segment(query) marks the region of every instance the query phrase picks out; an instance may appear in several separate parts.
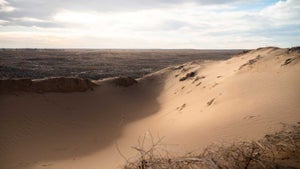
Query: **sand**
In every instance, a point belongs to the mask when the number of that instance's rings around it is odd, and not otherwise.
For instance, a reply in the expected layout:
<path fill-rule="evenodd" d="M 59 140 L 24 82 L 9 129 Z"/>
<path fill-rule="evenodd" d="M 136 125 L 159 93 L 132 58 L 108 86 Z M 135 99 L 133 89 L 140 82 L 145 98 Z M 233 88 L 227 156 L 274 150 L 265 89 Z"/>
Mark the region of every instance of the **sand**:
<path fill-rule="evenodd" d="M 0 94 L 0 169 L 71 169 L 107 169 L 121 167 L 125 162 L 116 147 L 129 159 L 133 158 L 136 153 L 131 147 L 137 144 L 138 139 L 143 136 L 150 141 L 150 133 L 155 138 L 162 137 L 169 150 L 175 153 L 181 153 L 200 150 L 206 146 L 215 143 L 223 143 L 241 140 L 255 140 L 261 138 L 267 133 L 273 133 L 280 129 L 283 124 L 294 124 L 300 121 L 300 89 L 300 66 L 299 62 L 300 54 L 299 48 L 285 49 L 269 47 L 253 50 L 249 52 L 237 55 L 228 60 L 222 61 L 196 61 L 167 68 L 137 80 L 137 83 L 131 79 L 119 80 L 112 79 L 93 81 L 98 86 L 93 86 L 93 90 L 60 92 L 9 91 Z"/>

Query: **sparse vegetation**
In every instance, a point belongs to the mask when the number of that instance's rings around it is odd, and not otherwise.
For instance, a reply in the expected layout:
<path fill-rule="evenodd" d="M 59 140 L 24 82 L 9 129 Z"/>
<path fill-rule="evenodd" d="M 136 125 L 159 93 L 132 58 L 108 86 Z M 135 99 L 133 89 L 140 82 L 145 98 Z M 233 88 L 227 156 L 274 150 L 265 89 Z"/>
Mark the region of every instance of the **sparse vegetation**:
<path fill-rule="evenodd" d="M 258 60 L 262 58 L 259 54 L 256 58 L 248 60 L 248 62 L 240 66 L 239 70 L 240 70 L 244 67 L 252 65 L 258 61 Z"/>
<path fill-rule="evenodd" d="M 126 50 L 108 49 L 104 50 L 80 49 L 0 49 L 0 78 L 35 78 L 33 79 L 51 77 L 77 77 L 91 79 L 98 79 L 121 76 L 129 76 L 135 78 L 139 78 L 145 75 L 159 70 L 172 65 L 176 65 L 195 60 L 221 60 L 226 59 L 241 51 L 241 50 L 169 50 Z M 184 68 L 179 65 L 178 69 Z"/>
<path fill-rule="evenodd" d="M 192 83 L 192 84 L 201 79 L 204 79 L 206 77 L 204 76 L 197 76 Z"/>
<path fill-rule="evenodd" d="M 284 66 L 289 64 L 293 62 L 296 58 L 289 58 L 285 60 L 285 62 L 280 66 Z"/>
<path fill-rule="evenodd" d="M 123 77 L 118 77 L 113 79 L 113 83 L 118 86 L 127 87 L 131 86 L 138 83 L 136 80 L 130 77 L 126 76 L 121 76 Z"/>
<path fill-rule="evenodd" d="M 190 72 L 188 73 L 183 77 L 178 80 L 180 81 L 184 81 L 195 76 L 196 76 L 196 72 Z"/>
<path fill-rule="evenodd" d="M 146 148 L 145 143 L 145 136 L 139 143 L 137 147 L 132 147 L 139 153 L 138 160 L 131 162 L 129 160 L 124 169 L 241 169 L 273 168 L 280 169 L 293 169 L 300 168 L 300 124 L 298 121 L 298 124 L 290 126 L 291 125 L 284 125 L 283 130 L 273 134 L 267 135 L 263 138 L 257 141 L 245 141 L 234 143 L 230 145 L 217 145 L 215 144 L 208 147 L 201 153 L 196 154 L 192 153 L 182 156 L 172 156 L 160 146 L 163 138 L 159 138 L 155 143 L 151 134 L 150 147 Z"/>

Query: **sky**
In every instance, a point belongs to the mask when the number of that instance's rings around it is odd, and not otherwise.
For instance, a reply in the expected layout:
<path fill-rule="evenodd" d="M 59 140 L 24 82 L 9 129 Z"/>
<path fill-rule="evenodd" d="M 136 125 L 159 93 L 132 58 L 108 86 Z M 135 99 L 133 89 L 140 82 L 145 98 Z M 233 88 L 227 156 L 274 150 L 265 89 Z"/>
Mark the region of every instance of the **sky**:
<path fill-rule="evenodd" d="M 0 0 L 0 48 L 140 48 L 144 49 L 155 48 L 181 49 L 185 48 L 194 49 L 249 49 L 267 46 L 290 47 L 300 45 L 300 0 Z"/>

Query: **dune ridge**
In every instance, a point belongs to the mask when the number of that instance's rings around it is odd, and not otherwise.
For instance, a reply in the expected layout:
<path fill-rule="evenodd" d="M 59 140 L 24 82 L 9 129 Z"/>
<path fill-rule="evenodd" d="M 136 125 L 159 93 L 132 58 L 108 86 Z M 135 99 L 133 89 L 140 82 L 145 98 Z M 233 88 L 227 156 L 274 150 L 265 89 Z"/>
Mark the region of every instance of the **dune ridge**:
<path fill-rule="evenodd" d="M 98 83 L 108 83 L 112 85 L 123 87 L 128 87 L 137 83 L 138 83 L 134 78 L 124 76 L 117 77 L 107 78 L 99 80 L 94 80 L 84 79 L 76 77 L 53 77 L 41 79 L 0 79 L 0 93 L 11 93 L 18 92 L 41 93 L 47 93 L 52 92 L 61 93 L 80 92 L 84 92 L 88 90 L 94 90 L 94 88 L 98 86 Z"/>
<path fill-rule="evenodd" d="M 97 85 L 86 79 L 77 78 L 53 77 L 52 78 L 38 79 L 1 79 L 0 82 L 0 92 L 2 93 L 17 92 L 34 92 L 38 93 L 53 92 L 83 92 L 89 90 L 91 90 Z"/>
<path fill-rule="evenodd" d="M 20 95 L 15 95 L 16 92 L 0 94 L 1 116 L 0 120 L 1 130 L 0 149 L 1 153 L 0 168 L 16 168 L 25 169 L 46 168 L 79 169 L 114 168 L 124 165 L 124 160 L 116 149 L 116 144 L 127 158 L 134 157 L 135 153 L 131 148 L 137 141 L 139 137 L 144 135 L 148 139 L 150 131 L 154 135 L 166 136 L 164 142 L 171 145 L 180 145 L 175 147 L 167 147 L 177 153 L 203 148 L 211 143 L 226 142 L 231 142 L 235 140 L 255 140 L 261 138 L 267 133 L 273 133 L 280 129 L 282 123 L 289 124 L 294 124 L 300 121 L 299 107 L 300 93 L 299 89 L 300 83 L 300 68 L 299 64 L 300 52 L 299 47 L 287 49 L 270 47 L 243 52 L 225 61 L 195 61 L 167 68 L 135 80 L 128 77 L 108 79 L 84 83 L 85 92 L 55 92 L 46 90 L 42 93 L 31 92 L 33 89 Z M 93 90 L 89 90 L 92 85 Z"/>

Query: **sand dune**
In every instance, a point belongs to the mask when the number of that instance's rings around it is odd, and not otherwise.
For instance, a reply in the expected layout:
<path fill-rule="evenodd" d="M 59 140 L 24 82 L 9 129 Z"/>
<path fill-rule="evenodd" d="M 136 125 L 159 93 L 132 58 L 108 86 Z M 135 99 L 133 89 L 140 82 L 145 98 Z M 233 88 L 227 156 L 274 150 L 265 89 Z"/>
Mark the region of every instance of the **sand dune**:
<path fill-rule="evenodd" d="M 24 92 L 42 93 L 49 92 L 78 92 L 83 91 L 92 90 L 94 86 L 96 86 L 97 85 L 93 83 L 88 80 L 86 80 L 79 78 L 72 78 L 56 77 L 52 77 L 54 78 L 36 79 L 34 80 L 30 79 L 8 79 L 0 80 L 0 91 L 1 93 Z"/>
<path fill-rule="evenodd" d="M 220 61 L 196 61 L 167 68 L 137 80 L 123 77 L 83 83 L 89 90 L 77 90 L 78 83 L 72 84 L 73 88 L 66 93 L 61 91 L 65 87 L 49 87 L 54 90 L 45 90 L 36 93 L 35 89 L 43 89 L 46 85 L 34 84 L 38 86 L 28 90 L 19 90 L 20 86 L 7 90 L 6 82 L 1 82 L 1 91 L 6 91 L 0 95 L 0 155 L 0 168 L 35 169 L 43 168 L 56 169 L 82 169 L 115 168 L 122 165 L 124 161 L 116 148 L 116 144 L 126 157 L 134 157 L 135 152 L 130 147 L 136 144 L 139 137 L 151 132 L 154 137 L 165 136 L 164 140 L 174 152 L 185 152 L 200 149 L 214 142 L 230 142 L 243 139 L 249 140 L 258 139 L 267 133 L 271 133 L 280 129 L 282 123 L 292 124 L 300 121 L 300 89 L 300 67 L 299 63 L 300 53 L 300 48 L 283 49 L 270 47 L 257 49 L 234 56 L 230 60 Z"/>

